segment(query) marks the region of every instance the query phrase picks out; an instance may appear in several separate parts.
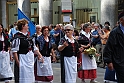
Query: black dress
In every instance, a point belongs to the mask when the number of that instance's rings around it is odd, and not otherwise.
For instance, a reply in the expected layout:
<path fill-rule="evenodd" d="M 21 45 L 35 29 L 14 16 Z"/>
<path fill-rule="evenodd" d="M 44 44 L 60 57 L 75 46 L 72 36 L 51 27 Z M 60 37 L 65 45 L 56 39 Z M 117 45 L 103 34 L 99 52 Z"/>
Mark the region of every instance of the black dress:
<path fill-rule="evenodd" d="M 0 52 L 3 51 L 9 52 L 8 51 L 8 47 L 10 47 L 10 43 L 8 37 L 9 36 L 4 33 L 2 33 L 3 37 L 4 37 L 4 41 L 0 40 Z M 1 69 L 1 72 L 2 71 L 0 74 L 0 81 L 11 80 L 12 80 L 12 76 L 8 76 L 4 75 L 3 74 L 2 72 L 5 71 L 5 72 L 10 71 L 9 74 L 12 73 L 12 75 L 13 75 L 12 71 L 10 67 L 10 65 L 11 64 L 7 63 L 7 68 L 9 70 L 5 70 L 5 68 L 2 69 L 1 68 L 3 67 L 1 66 L 0 70 Z M 4 58 L 10 57 L 9 56 L 9 55 L 5 57 Z M 6 65 L 4 65 L 5 67 L 6 67 Z M 10 61 L 9 59 L 8 62 Z M 4 77 L 4 78 L 3 79 L 3 77 Z"/>

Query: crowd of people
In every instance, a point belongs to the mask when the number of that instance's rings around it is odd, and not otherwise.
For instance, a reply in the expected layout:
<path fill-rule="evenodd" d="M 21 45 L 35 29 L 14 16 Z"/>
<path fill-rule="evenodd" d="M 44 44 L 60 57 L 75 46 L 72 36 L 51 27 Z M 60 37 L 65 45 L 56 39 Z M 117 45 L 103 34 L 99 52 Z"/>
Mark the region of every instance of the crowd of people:
<path fill-rule="evenodd" d="M 0 81 L 5 81 L 5 83 L 9 83 L 10 79 L 11 81 L 14 76 L 15 82 L 16 83 L 33 83 L 44 82 L 53 83 L 53 73 L 52 64 L 50 63 L 60 61 L 61 67 L 61 83 L 76 83 L 77 74 L 80 79 L 81 79 L 81 83 L 86 83 L 84 79 L 90 79 L 90 83 L 101 83 L 97 81 L 96 82 L 97 74 L 97 67 L 103 64 L 102 67 L 104 68 L 106 67 L 105 78 L 104 76 L 105 82 L 105 83 L 109 83 L 109 81 L 118 81 L 118 83 L 122 83 L 124 79 L 123 68 L 123 59 L 120 59 L 120 57 L 123 58 L 123 36 L 124 16 L 124 12 L 119 16 L 120 24 L 116 25 L 116 28 L 112 28 L 110 27 L 110 23 L 108 21 L 104 23 L 104 25 L 99 24 L 94 22 L 90 23 L 82 23 L 79 30 L 74 29 L 74 28 L 71 24 L 67 24 L 63 26 L 62 24 L 56 24 L 54 27 L 51 23 L 49 26 L 44 26 L 36 25 L 36 32 L 34 35 L 30 36 L 28 32 L 28 21 L 25 19 L 21 19 L 14 23 L 14 26 L 10 24 L 10 31 L 8 32 L 4 29 L 2 24 L 0 24 Z M 10 65 L 10 61 L 13 60 L 14 58 L 14 74 L 13 72 Z M 107 68 L 106 66 L 107 64 L 108 66 Z"/>

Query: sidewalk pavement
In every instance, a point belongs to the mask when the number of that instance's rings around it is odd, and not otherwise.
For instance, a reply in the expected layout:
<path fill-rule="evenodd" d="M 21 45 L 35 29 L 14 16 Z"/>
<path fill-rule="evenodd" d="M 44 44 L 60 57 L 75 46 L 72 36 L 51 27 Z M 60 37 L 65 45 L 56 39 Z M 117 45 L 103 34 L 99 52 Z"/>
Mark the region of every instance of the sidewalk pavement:
<path fill-rule="evenodd" d="M 60 73 L 61 75 L 60 67 L 60 63 L 52 63 L 53 70 L 54 76 L 54 78 L 53 83 L 61 83 L 60 80 L 60 75 L 61 77 Z M 97 72 L 97 79 L 96 80 L 101 83 L 104 83 L 104 80 L 103 82 L 104 78 L 105 69 L 101 68 L 98 67 Z M 81 83 L 81 81 L 77 76 L 77 83 Z M 90 80 L 86 80 L 86 83 L 90 83 Z M 9 83 L 14 83 L 14 80 L 13 80 Z M 5 82 L 0 82 L 0 83 L 4 83 Z M 38 82 L 41 83 L 43 82 Z"/>

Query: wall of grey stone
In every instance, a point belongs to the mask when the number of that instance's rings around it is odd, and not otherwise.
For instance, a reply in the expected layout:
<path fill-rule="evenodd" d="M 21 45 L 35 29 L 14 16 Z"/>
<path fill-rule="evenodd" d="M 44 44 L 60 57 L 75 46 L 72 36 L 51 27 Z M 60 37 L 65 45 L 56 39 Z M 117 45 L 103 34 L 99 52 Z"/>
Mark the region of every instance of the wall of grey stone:
<path fill-rule="evenodd" d="M 57 23 L 61 23 L 62 19 L 61 21 L 61 9 L 59 11 L 59 6 L 61 8 L 61 1 L 54 1 L 53 4 L 53 24 L 56 25 Z"/>
<path fill-rule="evenodd" d="M 17 11 L 18 5 L 17 7 L 17 3 L 13 3 L 15 4 L 7 4 L 8 6 L 8 24 L 12 24 L 17 21 L 18 17 L 16 14 L 19 13 Z M 31 15 L 34 15 L 34 10 L 36 7 L 37 11 L 38 16 L 39 15 L 38 12 L 39 14 L 38 8 L 39 10 L 39 5 L 38 4 L 40 3 L 31 3 Z M 34 21 L 35 21 L 33 17 L 31 20 Z M 0 7 L 0 9 L 1 9 L 1 8 Z M 1 14 L 1 13 L 0 12 L 0 14 Z"/>
<path fill-rule="evenodd" d="M 18 14 L 17 9 L 17 4 L 7 4 L 8 6 L 8 23 L 9 25 L 12 24 L 17 21 L 18 17 L 17 12 Z"/>
<path fill-rule="evenodd" d="M 2 12 L 2 9 L 1 0 L 0 1 L 0 12 L 1 12 Z M 0 14 L 0 23 L 2 23 L 2 17 L 1 13 Z"/>
<path fill-rule="evenodd" d="M 105 21 L 109 21 L 111 25 L 112 28 L 116 23 L 118 19 L 118 0 L 101 0 L 101 24 L 104 24 Z"/>
<path fill-rule="evenodd" d="M 4 28 L 7 28 L 8 22 L 7 24 L 7 19 L 6 6 L 6 0 L 1 0 L 1 4 L 2 8 L 1 6 L 1 11 L 2 23 Z"/>
<path fill-rule="evenodd" d="M 39 24 L 42 26 L 47 26 L 52 23 L 54 22 L 52 22 L 53 16 L 53 0 L 39 0 Z"/>
<path fill-rule="evenodd" d="M 20 10 L 22 10 L 26 16 L 30 19 L 31 15 L 31 5 L 30 0 L 17 0 L 18 8 L 20 8 Z"/>
<path fill-rule="evenodd" d="M 101 12 L 100 14 L 101 10 L 100 6 L 101 4 L 101 0 L 73 0 L 74 4 L 75 5 L 73 5 L 75 10 L 74 13 L 74 18 L 76 18 L 76 9 L 78 9 L 91 8 L 92 10 L 92 11 L 89 15 L 89 17 L 92 16 L 96 16 L 96 22 L 99 22 L 100 20 Z M 89 20 L 91 19 L 87 19 Z"/>

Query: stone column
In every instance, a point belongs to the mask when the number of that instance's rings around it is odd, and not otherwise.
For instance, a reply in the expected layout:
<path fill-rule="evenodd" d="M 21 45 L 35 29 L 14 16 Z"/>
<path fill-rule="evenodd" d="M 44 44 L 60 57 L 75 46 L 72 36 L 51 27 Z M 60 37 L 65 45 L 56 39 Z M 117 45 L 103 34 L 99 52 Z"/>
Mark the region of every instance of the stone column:
<path fill-rule="evenodd" d="M 7 19 L 6 6 L 6 0 L 0 0 L 1 2 L 1 21 L 3 25 L 4 28 L 7 28 Z"/>
<path fill-rule="evenodd" d="M 106 22 L 104 21 L 109 21 L 110 23 L 111 27 L 115 26 L 116 23 L 118 19 L 118 0 L 101 0 L 101 24 L 104 24 Z"/>
<path fill-rule="evenodd" d="M 31 5 L 30 0 L 17 0 L 17 4 L 19 9 L 23 11 L 26 16 L 30 19 L 31 15 Z"/>
<path fill-rule="evenodd" d="M 2 23 L 2 14 L 0 13 L 0 23 Z M 1 0 L 0 2 L 0 12 L 3 12 L 2 11 Z"/>
<path fill-rule="evenodd" d="M 52 19 L 53 15 L 52 16 L 53 6 L 53 0 L 39 0 L 39 24 L 42 26 L 47 26 L 52 23 Z"/>

